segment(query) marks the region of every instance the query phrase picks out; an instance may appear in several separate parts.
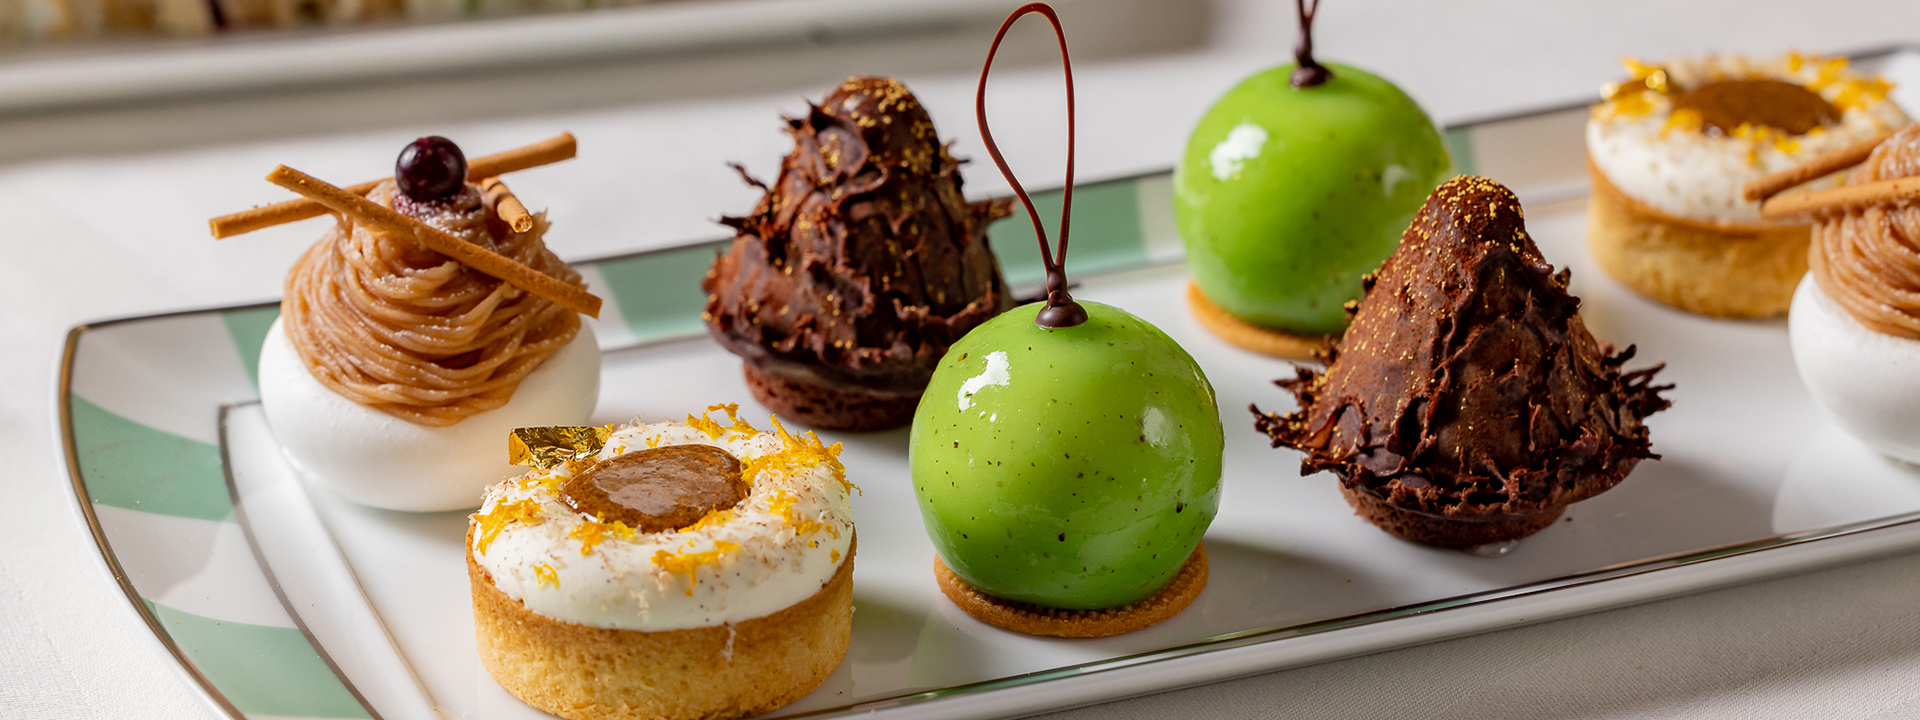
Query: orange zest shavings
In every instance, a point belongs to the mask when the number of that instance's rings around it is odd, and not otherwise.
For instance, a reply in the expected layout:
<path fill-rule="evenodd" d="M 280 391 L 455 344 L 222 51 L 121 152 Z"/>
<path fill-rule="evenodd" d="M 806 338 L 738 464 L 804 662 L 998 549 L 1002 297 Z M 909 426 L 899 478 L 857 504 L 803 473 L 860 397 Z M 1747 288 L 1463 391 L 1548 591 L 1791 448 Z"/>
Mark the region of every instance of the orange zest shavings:
<path fill-rule="evenodd" d="M 1815 79 L 1805 84 L 1807 88 L 1817 91 L 1822 90 L 1844 79 L 1848 62 L 1846 58 L 1840 58 L 1822 59 L 1817 57 L 1808 57 L 1807 61 L 1819 63 Z"/>
<path fill-rule="evenodd" d="M 1632 57 L 1625 57 L 1621 61 L 1632 77 L 1629 81 L 1609 84 L 1602 91 L 1603 102 L 1596 108 L 1596 113 L 1602 121 L 1622 116 L 1629 117 L 1645 116 L 1655 111 L 1654 98 L 1670 94 L 1673 89 L 1669 76 L 1664 68 L 1645 64 Z"/>
<path fill-rule="evenodd" d="M 736 511 L 732 508 L 724 508 L 710 511 L 692 525 L 679 529 L 677 533 L 687 533 L 696 532 L 711 527 L 727 523 L 735 517 Z"/>
<path fill-rule="evenodd" d="M 1796 153 L 1800 148 L 1800 143 L 1787 133 L 1771 127 L 1749 123 L 1742 123 L 1733 130 L 1730 137 L 1749 141 L 1748 160 L 1750 164 L 1757 162 L 1759 153 L 1763 147 L 1770 146 L 1784 154 Z"/>
<path fill-rule="evenodd" d="M 1677 130 L 1683 132 L 1697 132 L 1704 126 L 1704 120 L 1702 115 L 1699 111 L 1688 108 L 1681 108 L 1673 111 L 1664 124 L 1661 132 L 1663 137 L 1670 132 Z"/>
<path fill-rule="evenodd" d="M 530 490 L 536 487 L 544 487 L 550 491 L 557 492 L 567 478 L 552 472 L 538 474 L 530 474 L 519 479 L 518 484 L 524 490 Z"/>
<path fill-rule="evenodd" d="M 475 518 L 480 530 L 476 545 L 478 551 L 484 555 L 492 541 L 511 523 L 518 522 L 530 525 L 538 524 L 541 504 L 533 499 L 524 499 L 516 502 L 496 504 L 490 511 Z"/>
<path fill-rule="evenodd" d="M 757 482 L 757 478 L 764 472 L 773 471 L 786 474 L 812 466 L 823 466 L 828 468 L 835 480 L 841 483 L 845 490 L 854 491 L 859 488 L 846 480 L 844 465 L 837 459 L 842 449 L 841 443 L 825 444 L 811 430 L 799 436 L 789 433 L 776 417 L 770 416 L 774 433 L 783 441 L 783 449 L 763 456 L 746 463 L 742 473 L 743 479 L 751 485 Z"/>
<path fill-rule="evenodd" d="M 533 566 L 533 570 L 539 584 L 543 585 L 550 584 L 557 589 L 560 585 L 556 570 L 547 564 L 537 564 Z"/>
<path fill-rule="evenodd" d="M 652 559 L 655 564 L 672 574 L 685 574 L 688 579 L 687 596 L 691 597 L 697 582 L 695 574 L 699 567 L 717 562 L 726 554 L 738 550 L 740 546 L 736 543 L 725 541 L 718 541 L 713 549 L 699 552 L 672 552 L 664 549 L 656 551 Z"/>
<path fill-rule="evenodd" d="M 769 504 L 769 511 L 778 516 L 799 535 L 808 535 L 825 530 L 836 539 L 840 538 L 836 527 L 829 523 L 823 523 L 816 520 L 801 518 L 795 510 L 794 505 L 799 498 L 783 489 L 776 492 Z"/>
<path fill-rule="evenodd" d="M 706 433 L 712 439 L 721 439 L 729 430 L 749 434 L 756 434 L 760 431 L 738 416 L 738 403 L 709 405 L 702 414 L 697 416 L 690 413 L 687 417 L 685 424 Z M 710 414 L 715 410 L 725 411 L 729 424 L 724 426 L 710 418 Z"/>
<path fill-rule="evenodd" d="M 1842 111 L 1864 107 L 1871 103 L 1884 100 L 1893 88 L 1893 84 L 1881 77 L 1869 78 L 1850 78 L 1842 83 L 1831 103 Z"/>
<path fill-rule="evenodd" d="M 626 525 L 622 521 L 604 522 L 597 520 L 586 520 L 568 533 L 568 537 L 580 540 L 582 544 L 581 551 L 582 556 L 590 555 L 594 546 L 612 537 L 629 540 L 633 539 L 636 534 L 635 529 Z"/>

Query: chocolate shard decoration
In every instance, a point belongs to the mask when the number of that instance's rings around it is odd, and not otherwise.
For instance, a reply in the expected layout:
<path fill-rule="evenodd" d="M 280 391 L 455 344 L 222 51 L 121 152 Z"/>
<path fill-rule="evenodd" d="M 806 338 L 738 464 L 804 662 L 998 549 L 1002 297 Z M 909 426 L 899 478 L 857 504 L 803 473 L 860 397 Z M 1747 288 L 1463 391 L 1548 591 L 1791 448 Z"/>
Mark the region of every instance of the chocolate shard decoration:
<path fill-rule="evenodd" d="M 569 462 L 581 462 L 591 460 L 604 446 L 613 431 L 610 426 L 550 426 L 542 427 L 517 428 L 510 432 L 508 443 L 508 462 L 513 465 L 526 466 L 543 472 Z"/>
<path fill-rule="evenodd" d="M 715 340 L 765 373 L 829 384 L 850 383 L 872 391 L 919 395 L 948 346 L 977 325 L 1014 305 L 986 239 L 987 225 L 1012 213 L 1010 200 L 969 203 L 962 198 L 959 165 L 938 138 L 929 115 L 904 85 L 890 78 L 858 77 L 845 81 L 803 117 L 787 119 L 795 144 L 772 187 L 746 176 L 747 181 L 767 191 L 750 215 L 721 219 L 738 232 L 729 250 L 717 259 L 701 286 L 710 294 L 704 316 Z"/>
<path fill-rule="evenodd" d="M 1621 372 L 1635 348 L 1618 351 L 1593 339 L 1577 312 L 1581 301 L 1567 293 L 1568 272 L 1555 273 L 1525 231 L 1521 207 L 1509 189 L 1482 177 L 1458 177 L 1436 188 L 1392 255 L 1374 276 L 1343 339 L 1328 354 L 1325 372 L 1301 368 L 1294 379 L 1276 382 L 1298 398 L 1299 410 L 1288 415 L 1256 413 L 1256 428 L 1271 437 L 1274 445 L 1303 450 L 1302 473 L 1332 471 L 1348 489 L 1402 511 L 1451 520 L 1500 520 L 1539 514 L 1600 493 L 1621 481 L 1640 459 L 1654 458 L 1643 418 L 1670 405 L 1651 378 L 1662 366 Z"/>

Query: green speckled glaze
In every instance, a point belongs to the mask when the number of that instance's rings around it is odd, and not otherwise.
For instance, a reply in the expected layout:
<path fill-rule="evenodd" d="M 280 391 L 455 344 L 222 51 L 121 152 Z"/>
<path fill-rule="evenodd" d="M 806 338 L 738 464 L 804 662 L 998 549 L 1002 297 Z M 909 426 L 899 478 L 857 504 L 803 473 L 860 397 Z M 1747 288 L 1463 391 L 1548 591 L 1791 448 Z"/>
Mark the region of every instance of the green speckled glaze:
<path fill-rule="evenodd" d="M 959 577 L 994 596 L 1056 608 L 1089 609 L 1115 607 L 1143 599 L 1165 586 L 1192 552 L 1216 514 L 1219 502 L 1223 433 L 1213 389 L 1193 358 L 1153 325 L 1112 306 L 1082 301 L 1090 317 L 1086 324 L 1047 330 L 1034 325 L 1039 302 L 1008 311 L 969 332 L 941 360 L 913 419 L 910 458 L 911 474 L 925 524 L 941 560 Z"/>
<path fill-rule="evenodd" d="M 1291 63 L 1253 75 L 1222 97 L 1196 126 L 1174 178 L 1175 209 L 1192 276 L 1209 299 L 1234 316 L 1252 323 L 1303 334 L 1337 333 L 1346 325 L 1342 304 L 1361 295 L 1360 276 L 1375 269 L 1393 249 L 1425 198 L 1451 171 L 1447 150 L 1431 120 L 1405 93 L 1379 77 L 1345 65 L 1327 64 L 1334 76 L 1324 84 L 1299 90 L 1290 85 Z"/>

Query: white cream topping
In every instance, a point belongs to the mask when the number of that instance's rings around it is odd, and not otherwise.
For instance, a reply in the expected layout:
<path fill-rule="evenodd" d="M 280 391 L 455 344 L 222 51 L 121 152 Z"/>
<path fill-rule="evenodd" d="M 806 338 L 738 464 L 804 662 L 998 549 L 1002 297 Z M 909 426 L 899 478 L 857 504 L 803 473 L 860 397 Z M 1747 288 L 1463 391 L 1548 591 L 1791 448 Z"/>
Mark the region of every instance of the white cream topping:
<path fill-rule="evenodd" d="M 847 559 L 853 539 L 850 486 L 838 477 L 837 445 L 826 449 L 810 434 L 784 437 L 739 425 L 709 430 L 682 423 L 666 422 L 628 426 L 614 432 L 597 459 L 652 447 L 701 443 L 722 448 L 743 462 L 751 487 L 748 497 L 733 508 L 684 530 L 622 535 L 613 527 L 570 509 L 557 492 L 573 471 L 563 466 L 549 472 L 535 471 L 488 487 L 483 506 L 474 517 L 473 555 L 503 592 L 537 613 L 567 622 L 603 628 L 661 631 L 732 624 L 769 615 L 817 594 Z M 583 554 L 583 538 L 597 532 L 601 539 Z M 497 534 L 487 538 L 489 522 L 498 526 Z"/>
<path fill-rule="evenodd" d="M 1860 95 L 1862 78 L 1829 68 L 1818 59 L 1783 58 L 1762 63 L 1731 55 L 1671 61 L 1663 65 L 1674 84 L 1684 89 L 1729 79 L 1775 79 L 1802 85 L 1843 107 L 1838 123 L 1828 128 L 1793 137 L 1720 135 L 1682 127 L 1667 127 L 1673 109 L 1670 97 L 1653 92 L 1638 93 L 1649 105 L 1646 112 L 1623 111 L 1608 101 L 1596 106 L 1587 126 L 1587 150 L 1595 165 L 1626 195 L 1671 216 L 1706 221 L 1762 225 L 1757 204 L 1741 197 L 1742 186 L 1767 174 L 1793 167 L 1814 157 L 1907 124 L 1907 116 L 1889 99 Z M 1838 185 L 1838 176 L 1802 186 L 1797 192 Z"/>
<path fill-rule="evenodd" d="M 476 508 L 488 483 L 519 470 L 506 461 L 505 440 L 514 427 L 576 425 L 587 421 L 597 401 L 600 375 L 600 353 L 591 327 L 584 323 L 575 338 L 523 378 L 506 405 L 467 417 L 455 425 L 435 427 L 415 424 L 345 398 L 316 380 L 291 343 L 279 320 L 270 328 L 260 355 L 258 376 L 263 409 L 276 439 L 287 459 L 309 479 L 354 502 L 386 509 L 421 512 Z"/>
<path fill-rule="evenodd" d="M 1789 337 L 1797 371 L 1815 401 L 1851 434 L 1877 450 L 1910 463 L 1920 463 L 1920 340 L 1878 333 L 1861 324 L 1824 293 L 1810 272 L 1800 283 L 1789 311 Z"/>

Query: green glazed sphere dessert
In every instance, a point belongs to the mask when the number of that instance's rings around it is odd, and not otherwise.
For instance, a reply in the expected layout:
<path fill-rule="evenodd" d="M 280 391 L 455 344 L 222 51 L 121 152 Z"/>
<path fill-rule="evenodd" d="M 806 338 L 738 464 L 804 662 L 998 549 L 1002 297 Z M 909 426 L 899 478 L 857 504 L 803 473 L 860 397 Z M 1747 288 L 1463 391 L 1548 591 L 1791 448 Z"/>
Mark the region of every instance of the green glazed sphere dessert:
<path fill-rule="evenodd" d="M 1065 328 L 1036 325 L 1042 302 L 1010 310 L 972 330 L 940 362 L 913 418 L 910 456 L 911 476 L 926 527 L 942 562 L 959 578 L 993 597 L 1068 610 L 1113 608 L 1148 598 L 1168 583 L 1193 553 L 1219 505 L 1223 433 L 1213 388 L 1191 356 L 1159 329 L 1125 311 L 1099 303 L 1081 302 L 1088 320 Z"/>
<path fill-rule="evenodd" d="M 1342 332 L 1347 320 L 1342 305 L 1361 296 L 1361 276 L 1375 269 L 1390 253 L 1430 192 L 1452 172 L 1448 153 L 1431 120 L 1406 93 L 1375 75 L 1344 65 L 1326 64 L 1321 83 L 1297 88 L 1290 80 L 1298 66 L 1290 63 L 1253 75 L 1222 97 L 1197 124 L 1174 176 L 1176 218 L 1194 283 L 1215 306 L 1244 323 L 1298 335 L 1324 335 Z"/>

